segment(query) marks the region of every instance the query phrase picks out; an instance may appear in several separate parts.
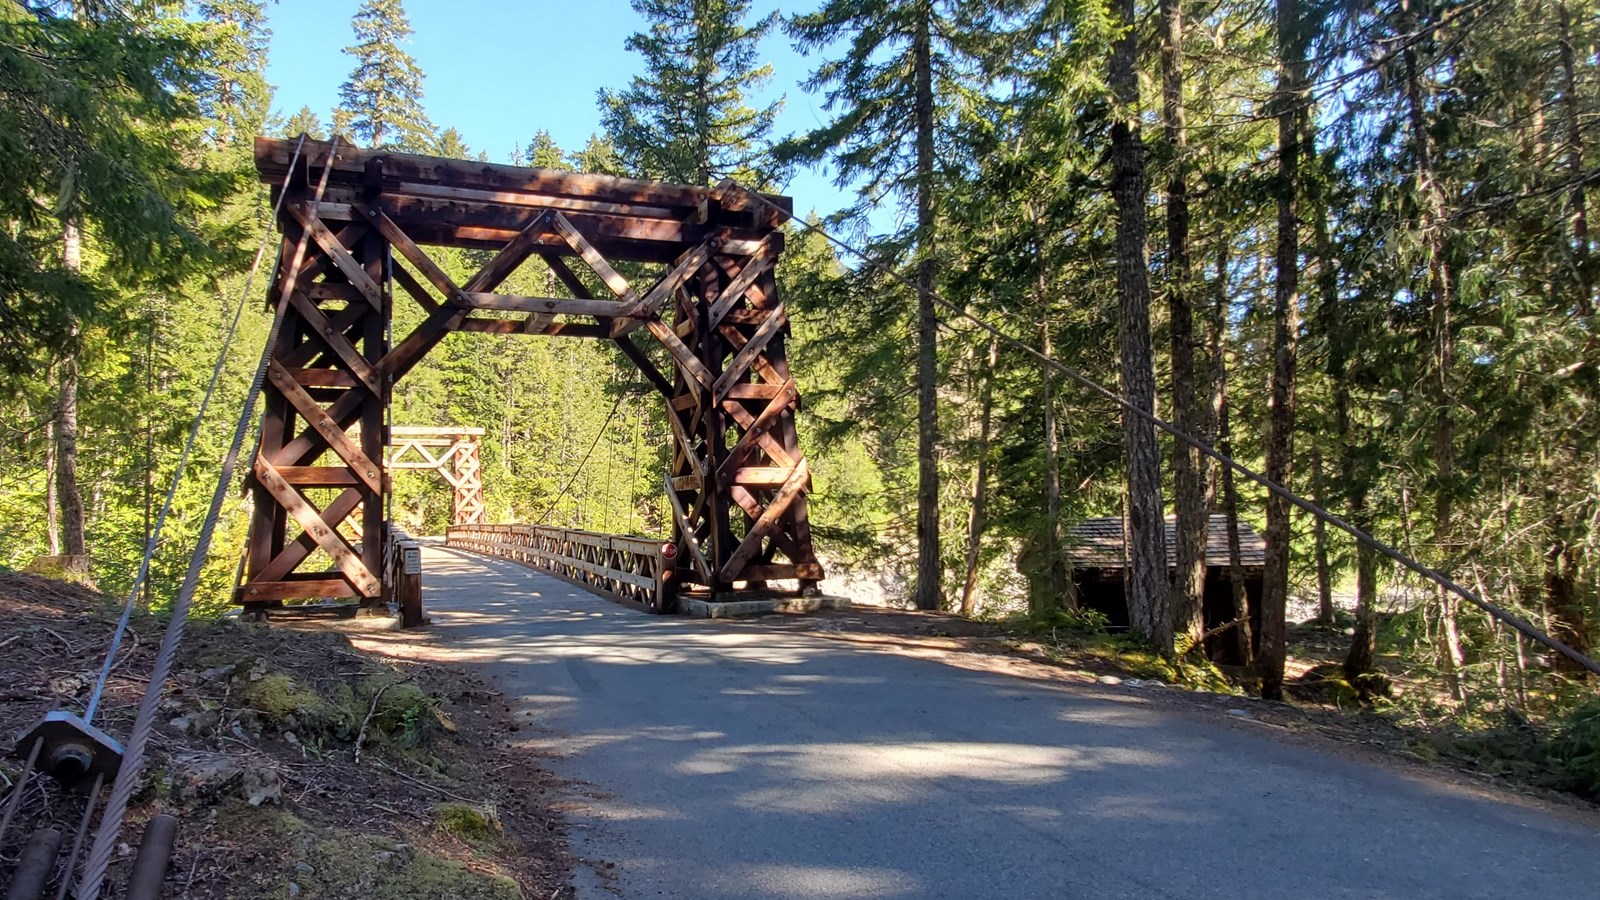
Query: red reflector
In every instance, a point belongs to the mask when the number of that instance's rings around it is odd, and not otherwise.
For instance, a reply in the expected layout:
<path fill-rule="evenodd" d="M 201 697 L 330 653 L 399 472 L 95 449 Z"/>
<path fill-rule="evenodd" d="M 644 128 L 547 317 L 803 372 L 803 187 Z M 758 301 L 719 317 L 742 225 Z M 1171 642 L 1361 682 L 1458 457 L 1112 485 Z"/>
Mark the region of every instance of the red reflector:
<path fill-rule="evenodd" d="M 675 558 L 677 551 L 675 544 L 669 543 L 663 543 L 661 550 L 661 556 L 666 559 L 671 559 Z"/>

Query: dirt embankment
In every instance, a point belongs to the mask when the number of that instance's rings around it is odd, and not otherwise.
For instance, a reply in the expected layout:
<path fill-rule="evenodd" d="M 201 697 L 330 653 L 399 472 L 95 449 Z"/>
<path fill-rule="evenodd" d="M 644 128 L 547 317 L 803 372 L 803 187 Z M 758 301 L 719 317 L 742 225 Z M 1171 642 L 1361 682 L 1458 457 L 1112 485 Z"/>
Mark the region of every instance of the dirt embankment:
<path fill-rule="evenodd" d="M 145 821 L 161 811 L 178 815 L 181 826 L 164 896 L 195 898 L 553 898 L 566 895 L 571 868 L 560 818 L 551 808 L 558 786 L 528 751 L 512 746 L 510 709 L 490 683 L 457 670 L 357 651 L 343 635 L 315 628 L 249 626 L 225 620 L 192 624 L 165 699 L 146 774 L 121 839 L 136 847 Z M 0 574 L 0 734 L 8 751 L 13 737 L 54 707 L 81 712 L 108 647 L 116 612 L 111 597 L 34 576 Z M 99 725 L 115 736 L 126 736 L 164 622 L 141 615 L 117 657 Z M 0 851 L 0 883 L 8 882 L 22 838 L 33 829 L 52 826 L 72 835 L 84 801 L 38 778 Z M 119 896 L 132 850 L 125 846 L 113 871 L 111 896 Z M 0 760 L 0 787 L 8 789 L 20 769 L 19 759 Z"/>

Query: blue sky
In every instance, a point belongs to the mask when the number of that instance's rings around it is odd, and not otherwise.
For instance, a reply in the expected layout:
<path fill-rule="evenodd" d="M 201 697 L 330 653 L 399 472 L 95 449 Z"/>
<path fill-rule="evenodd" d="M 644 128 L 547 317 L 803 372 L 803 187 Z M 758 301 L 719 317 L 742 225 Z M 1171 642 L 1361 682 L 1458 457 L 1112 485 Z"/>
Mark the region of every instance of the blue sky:
<path fill-rule="evenodd" d="M 438 128 L 457 127 L 470 147 L 501 163 L 543 127 L 566 150 L 578 149 L 599 126 L 597 92 L 601 87 L 620 88 L 642 68 L 636 56 L 624 49 L 625 39 L 642 25 L 626 0 L 411 0 L 405 5 L 415 33 L 408 48 L 425 72 L 425 108 Z M 286 116 L 307 104 L 326 122 L 354 60 L 340 51 L 354 40 L 348 24 L 360 0 L 282 0 L 267 7 L 273 32 L 267 77 L 277 88 L 273 107 Z M 825 121 L 820 99 L 799 86 L 819 61 L 795 53 L 786 34 L 770 34 L 761 50 L 775 72 L 762 100 L 784 96 L 787 102 L 775 130 L 779 136 L 813 127 Z M 832 185 L 830 172 L 815 170 L 796 173 L 787 188 L 800 210 L 834 211 L 852 198 Z M 779 7 L 791 13 L 796 5 L 754 0 L 757 16 Z"/>

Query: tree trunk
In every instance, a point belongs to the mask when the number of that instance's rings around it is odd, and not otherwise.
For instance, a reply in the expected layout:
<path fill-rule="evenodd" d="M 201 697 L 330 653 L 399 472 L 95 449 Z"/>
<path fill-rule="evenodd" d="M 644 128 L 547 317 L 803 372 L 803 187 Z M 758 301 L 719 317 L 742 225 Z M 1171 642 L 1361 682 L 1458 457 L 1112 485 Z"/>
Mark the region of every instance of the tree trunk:
<path fill-rule="evenodd" d="M 1357 593 L 1354 630 L 1350 647 L 1344 665 L 1346 676 L 1350 683 L 1360 689 L 1367 676 L 1375 671 L 1377 588 L 1377 553 L 1363 543 L 1356 546 L 1357 562 Z M 1352 499 L 1352 517 L 1365 517 L 1366 500 L 1364 491 L 1359 497 Z M 1362 518 L 1354 518 L 1359 523 Z"/>
<path fill-rule="evenodd" d="M 1174 422 L 1180 431 L 1191 434 L 1199 433 L 1195 366 L 1193 312 L 1189 297 L 1191 276 L 1189 238 L 1190 214 L 1186 180 L 1186 111 L 1183 93 L 1183 0 L 1160 0 L 1163 27 L 1161 61 L 1163 90 L 1162 116 L 1165 133 L 1175 157 L 1166 190 L 1167 273 L 1166 293 L 1169 308 Z M 1203 455 L 1183 441 L 1173 440 L 1173 473 L 1176 550 L 1171 605 L 1174 634 L 1187 637 L 1191 646 L 1198 643 L 1204 631 L 1203 607 L 1206 570 L 1206 541 L 1207 525 Z"/>
<path fill-rule="evenodd" d="M 1575 60 L 1576 56 L 1570 11 L 1565 1 L 1557 4 L 1560 29 L 1560 51 L 1563 87 L 1562 93 L 1566 125 L 1565 158 L 1568 174 L 1575 182 L 1569 197 L 1570 228 L 1575 258 L 1577 296 L 1579 313 L 1587 317 L 1594 315 L 1593 281 L 1594 275 L 1590 253 L 1586 198 L 1584 155 Z"/>
<path fill-rule="evenodd" d="M 1435 419 L 1430 449 L 1435 465 L 1433 530 L 1439 568 L 1447 570 L 1451 553 L 1454 481 L 1455 477 L 1452 370 L 1454 359 L 1454 340 L 1452 318 L 1452 282 L 1444 238 L 1444 196 L 1435 171 L 1415 50 L 1409 46 L 1402 52 L 1408 124 L 1417 166 L 1417 177 L 1431 301 L 1431 322 L 1435 370 L 1429 384 Z M 1458 675 L 1464 661 L 1459 639 L 1455 598 L 1441 586 L 1435 589 L 1441 617 L 1440 639 L 1446 680 L 1454 700 L 1464 699 Z M 1409 0 L 1401 0 L 1402 19 L 1408 30 L 1416 25 L 1416 17 Z"/>
<path fill-rule="evenodd" d="M 1060 441 L 1055 393 L 1055 372 L 1049 363 L 1040 366 L 1045 453 L 1045 539 L 1044 543 L 1046 582 L 1050 595 L 1048 599 L 1050 607 L 1072 608 L 1076 606 L 1071 593 L 1067 568 L 1062 546 L 1061 513 Z M 1047 317 L 1041 309 L 1040 336 L 1041 351 L 1046 358 L 1053 358 L 1053 345 Z M 1041 268 L 1038 276 L 1040 308 L 1046 305 L 1045 274 Z"/>
<path fill-rule="evenodd" d="M 1325 626 L 1333 625 L 1334 609 L 1332 595 L 1332 578 L 1326 522 L 1319 516 L 1313 516 L 1314 558 L 1318 591 L 1318 622 Z M 1320 446 L 1313 446 L 1311 454 L 1312 476 L 1315 501 L 1324 508 L 1327 502 L 1326 479 Z"/>
<path fill-rule="evenodd" d="M 971 509 L 969 519 L 965 577 L 960 602 L 960 615 L 970 618 L 974 614 L 977 595 L 977 584 L 982 536 L 987 526 L 988 467 L 992 418 L 994 374 L 998 365 L 999 351 L 998 337 L 991 336 L 980 395 L 980 419 L 977 463 L 974 478 Z"/>
<path fill-rule="evenodd" d="M 1225 521 L 1229 555 L 1229 581 L 1232 602 L 1230 619 L 1242 623 L 1229 633 L 1235 642 L 1236 657 L 1244 667 L 1251 665 L 1254 653 L 1254 630 L 1251 619 L 1243 569 L 1238 516 L 1238 498 L 1233 470 L 1228 465 L 1218 465 L 1216 469 Z M 1216 447 L 1225 457 L 1232 458 L 1231 431 L 1227 386 L 1226 337 L 1228 324 L 1227 315 L 1230 306 L 1229 245 L 1227 235 L 1222 235 L 1217 248 L 1217 292 L 1212 317 L 1211 353 L 1213 369 L 1213 415 L 1216 431 Z"/>
<path fill-rule="evenodd" d="M 55 483 L 60 515 L 62 553 L 69 557 L 82 557 L 86 554 L 85 541 L 85 511 L 78 483 L 78 368 L 75 349 L 59 365 L 59 388 L 55 435 Z M 62 230 L 63 268 L 72 273 L 81 272 L 81 233 L 75 223 L 66 222 Z M 73 566 L 81 566 L 83 561 L 76 561 Z"/>
<path fill-rule="evenodd" d="M 57 557 L 61 552 L 59 520 L 59 506 L 56 485 L 56 445 L 58 428 L 53 415 L 49 424 L 45 450 L 45 461 L 44 465 L 46 486 L 45 508 L 48 555 Z"/>
<path fill-rule="evenodd" d="M 1150 330 L 1150 291 L 1145 247 L 1147 234 L 1144 144 L 1138 130 L 1137 40 L 1134 32 L 1135 12 L 1133 0 L 1118 0 L 1115 9 L 1124 33 L 1113 43 L 1107 79 L 1116 107 L 1111 134 L 1112 190 L 1117 209 L 1117 283 L 1122 386 L 1125 399 L 1137 411 L 1153 415 L 1155 391 Z M 1126 532 L 1129 561 L 1126 596 L 1131 628 L 1164 655 L 1173 653 L 1172 621 L 1169 613 L 1170 587 L 1167 575 L 1158 446 L 1154 426 L 1139 415 L 1124 411 L 1123 422 L 1127 476 L 1128 527 Z"/>
<path fill-rule="evenodd" d="M 917 518 L 918 558 L 915 602 L 918 609 L 935 610 L 942 606 L 942 565 L 939 534 L 937 447 L 937 324 L 934 294 L 936 276 L 934 184 L 934 103 L 932 83 L 931 12 L 918 18 L 913 45 L 915 89 L 916 167 L 918 269 L 917 273 L 918 317 L 917 417 L 918 421 L 918 505 Z"/>
<path fill-rule="evenodd" d="M 1301 100 L 1304 64 L 1298 0 L 1279 0 L 1277 11 L 1279 74 L 1274 100 L 1278 125 L 1277 219 L 1276 270 L 1274 298 L 1274 366 L 1271 381 L 1271 407 L 1266 454 L 1266 474 L 1269 479 L 1288 488 L 1292 474 L 1298 315 L 1299 247 L 1296 205 L 1299 171 Z M 1265 567 L 1259 663 L 1263 698 L 1281 700 L 1286 654 L 1286 626 L 1291 536 L 1289 503 L 1279 495 L 1268 493 L 1266 531 L 1267 554 Z"/>

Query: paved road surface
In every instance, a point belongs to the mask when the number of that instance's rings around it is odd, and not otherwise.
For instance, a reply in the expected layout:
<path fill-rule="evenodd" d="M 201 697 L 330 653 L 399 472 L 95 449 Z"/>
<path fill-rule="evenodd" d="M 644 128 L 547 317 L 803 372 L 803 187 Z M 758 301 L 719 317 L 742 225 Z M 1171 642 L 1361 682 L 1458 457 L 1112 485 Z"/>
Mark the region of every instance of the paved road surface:
<path fill-rule="evenodd" d="M 616 864 L 610 884 L 580 872 L 580 896 L 603 898 L 1057 898 L 1600 898 L 1600 833 L 1549 813 L 1496 802 L 1259 736 L 1251 723 L 1206 723 L 1111 699 L 1102 692 L 965 670 L 796 633 L 765 633 L 759 625 L 647 616 L 513 564 L 430 547 L 425 553 L 426 598 L 441 641 L 474 655 L 551 734 L 539 739 L 561 755 L 553 769 L 588 785 L 574 819 L 577 853 Z"/>

